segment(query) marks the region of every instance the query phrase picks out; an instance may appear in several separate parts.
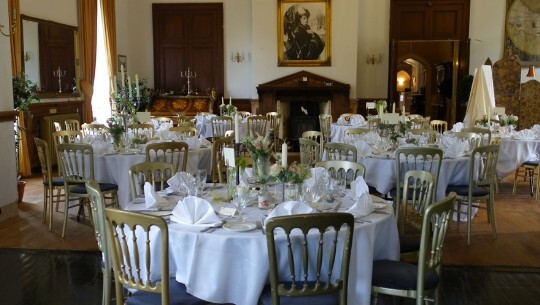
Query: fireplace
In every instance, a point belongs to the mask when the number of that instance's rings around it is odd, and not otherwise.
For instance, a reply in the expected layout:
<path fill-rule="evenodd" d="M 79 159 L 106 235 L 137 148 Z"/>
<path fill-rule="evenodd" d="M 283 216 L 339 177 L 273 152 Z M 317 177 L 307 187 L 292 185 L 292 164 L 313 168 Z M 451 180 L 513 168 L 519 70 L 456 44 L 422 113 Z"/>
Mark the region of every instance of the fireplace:
<path fill-rule="evenodd" d="M 335 122 L 341 113 L 351 112 L 356 113 L 356 102 L 349 99 L 350 86 L 346 84 L 305 71 L 301 71 L 260 85 L 256 88 L 260 99 L 252 101 L 252 112 L 257 113 L 264 114 L 268 112 L 276 111 L 282 115 L 282 133 L 281 137 L 290 141 L 297 141 L 304 130 L 320 130 L 319 127 L 318 115 L 324 113 L 331 113 Z M 302 108 L 306 110 L 302 112 Z"/>

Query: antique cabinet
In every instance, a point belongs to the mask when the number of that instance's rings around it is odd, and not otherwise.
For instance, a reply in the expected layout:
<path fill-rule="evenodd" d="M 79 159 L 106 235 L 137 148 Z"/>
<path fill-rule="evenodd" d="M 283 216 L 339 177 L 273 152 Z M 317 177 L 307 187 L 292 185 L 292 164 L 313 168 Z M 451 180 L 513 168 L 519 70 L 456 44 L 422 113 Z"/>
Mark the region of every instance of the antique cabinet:
<path fill-rule="evenodd" d="M 148 109 L 152 116 L 174 116 L 181 113 L 187 115 L 195 115 L 199 112 L 213 112 L 210 96 L 162 96 L 154 99 L 154 101 Z"/>

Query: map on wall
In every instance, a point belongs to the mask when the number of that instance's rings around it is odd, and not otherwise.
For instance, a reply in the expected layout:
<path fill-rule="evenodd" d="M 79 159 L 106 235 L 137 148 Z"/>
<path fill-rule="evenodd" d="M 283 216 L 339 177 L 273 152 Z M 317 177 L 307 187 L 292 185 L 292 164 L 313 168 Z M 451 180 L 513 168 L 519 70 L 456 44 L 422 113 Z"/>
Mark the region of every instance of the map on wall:
<path fill-rule="evenodd" d="M 532 63 L 540 63 L 540 0 L 507 0 L 506 30 L 505 41 L 505 49 L 507 54 L 517 55 L 523 65 L 528 65 Z"/>

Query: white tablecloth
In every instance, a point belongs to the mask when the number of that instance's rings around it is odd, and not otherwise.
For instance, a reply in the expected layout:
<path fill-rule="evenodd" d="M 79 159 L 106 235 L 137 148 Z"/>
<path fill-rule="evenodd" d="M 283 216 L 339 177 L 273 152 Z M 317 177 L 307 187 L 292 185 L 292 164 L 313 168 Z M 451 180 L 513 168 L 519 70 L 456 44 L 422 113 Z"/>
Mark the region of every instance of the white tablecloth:
<path fill-rule="evenodd" d="M 210 121 L 206 121 L 201 123 L 197 123 L 196 127 L 199 133 L 199 136 L 201 136 L 205 138 L 209 138 L 213 137 L 213 134 L 212 125 Z M 247 122 L 242 120 L 239 124 L 239 129 L 240 137 L 242 138 L 246 136 L 247 136 Z M 233 122 L 232 129 L 234 129 L 234 119 Z"/>
<path fill-rule="evenodd" d="M 362 126 L 342 125 L 336 124 L 338 123 L 333 123 L 331 126 L 331 142 L 333 142 L 344 143 L 344 139 L 343 141 L 345 130 L 353 128 L 368 128 L 367 124 Z"/>
<path fill-rule="evenodd" d="M 509 175 L 517 169 L 523 163 L 528 160 L 537 159 L 540 154 L 540 140 L 518 140 L 506 138 L 503 138 L 500 143 L 499 153 L 497 165 L 497 171 L 498 177 L 503 178 Z"/>
<path fill-rule="evenodd" d="M 119 153 L 108 155 L 94 155 L 94 175 L 96 180 L 100 182 L 114 183 L 118 185 L 118 197 L 120 205 L 123 208 L 132 200 L 129 183 L 130 179 L 128 173 L 130 167 L 138 163 L 145 162 L 146 157 L 144 153 L 130 154 L 125 154 Z M 193 172 L 200 168 L 207 169 L 208 174 L 211 174 L 212 165 L 211 148 L 200 148 L 188 151 L 188 162 L 186 168 L 187 172 Z"/>
<path fill-rule="evenodd" d="M 233 232 L 222 228 L 210 233 L 200 232 L 201 227 L 195 228 L 172 222 L 169 224 L 170 264 L 171 276 L 175 276 L 176 280 L 185 284 L 188 292 L 206 301 L 218 303 L 233 303 L 237 305 L 255 305 L 269 277 L 269 268 L 265 235 L 258 229 L 246 232 Z M 388 214 L 371 214 L 363 218 L 371 222 L 356 223 L 355 226 L 351 261 L 350 266 L 348 298 L 350 304 L 370 304 L 370 296 L 372 261 L 378 259 L 399 259 L 399 242 L 396 221 L 392 213 L 392 209 L 389 205 L 385 210 Z M 260 220 L 266 211 L 255 208 L 248 208 L 243 212 L 248 221 Z M 341 211 L 347 209 L 352 203 L 344 201 Z M 153 257 L 159 260 L 159 255 Z"/>
<path fill-rule="evenodd" d="M 377 157 L 358 158 L 358 162 L 363 164 L 366 169 L 365 179 L 367 184 L 373 187 L 382 194 L 386 194 L 396 186 L 396 160 L 385 156 Z M 443 159 L 440 170 L 436 196 L 436 200 L 442 200 L 445 196 L 447 185 L 468 185 L 470 158 L 467 156 L 454 159 L 446 158 Z"/>

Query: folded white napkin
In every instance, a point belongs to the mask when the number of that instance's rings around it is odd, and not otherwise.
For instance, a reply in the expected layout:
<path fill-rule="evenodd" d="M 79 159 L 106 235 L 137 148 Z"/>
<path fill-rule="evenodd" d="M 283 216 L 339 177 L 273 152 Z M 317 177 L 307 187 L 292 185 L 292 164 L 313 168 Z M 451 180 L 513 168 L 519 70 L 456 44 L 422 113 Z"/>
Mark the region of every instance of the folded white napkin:
<path fill-rule="evenodd" d="M 349 192 L 348 196 L 354 200 L 352 201 L 357 201 L 363 193 L 364 194 L 368 194 L 369 196 L 369 189 L 367 184 L 362 176 L 357 176 L 355 180 L 351 182 L 350 187 L 352 188 Z"/>
<path fill-rule="evenodd" d="M 310 169 L 311 171 L 311 177 L 307 179 L 304 180 L 304 184 L 308 187 L 313 187 L 317 184 L 319 183 L 323 183 L 328 180 L 328 171 L 323 167 L 315 167 Z"/>
<path fill-rule="evenodd" d="M 156 131 L 156 135 L 158 136 L 161 141 L 178 141 L 179 139 L 179 134 L 175 132 L 169 131 L 168 129 L 166 130 L 160 130 Z"/>
<path fill-rule="evenodd" d="M 367 142 L 363 141 L 357 141 L 352 144 L 356 147 L 358 155 L 363 156 L 367 156 L 372 154 L 372 148 Z"/>
<path fill-rule="evenodd" d="M 367 192 L 365 193 L 361 193 L 359 197 L 355 202 L 347 211 L 347 212 L 352 214 L 356 218 L 364 217 L 364 216 L 368 215 L 374 211 L 374 208 L 372 204 L 372 199 L 369 193 Z"/>
<path fill-rule="evenodd" d="M 532 130 L 528 129 L 524 129 L 519 131 L 515 134 L 515 138 L 517 139 L 524 140 L 528 140 L 535 139 L 536 135 Z"/>
<path fill-rule="evenodd" d="M 337 121 L 337 124 L 342 125 L 349 125 L 349 123 L 346 119 L 345 117 L 339 117 Z"/>
<path fill-rule="evenodd" d="M 267 221 L 273 217 L 282 216 L 301 214 L 306 214 L 313 213 L 314 209 L 310 207 L 310 206 L 303 202 L 297 201 L 285 201 L 285 202 L 278 204 L 272 211 L 265 220 L 264 224 L 266 225 Z"/>
<path fill-rule="evenodd" d="M 167 183 L 171 189 L 176 192 L 187 192 L 187 188 L 191 187 L 195 187 L 196 183 L 196 179 L 194 178 L 192 174 L 185 172 L 178 172 L 173 176 L 167 180 Z"/>
<path fill-rule="evenodd" d="M 535 124 L 531 129 L 532 131 L 538 135 L 539 133 L 540 135 L 540 126 L 539 124 Z"/>
<path fill-rule="evenodd" d="M 188 145 L 188 148 L 191 149 L 196 149 L 200 148 L 201 144 L 198 137 L 196 136 L 192 136 L 185 140 L 185 141 Z"/>
<path fill-rule="evenodd" d="M 452 145 L 447 146 L 444 150 L 444 157 L 451 158 L 457 158 L 462 156 L 466 153 L 465 152 L 469 150 L 469 144 L 466 140 L 462 141 L 457 140 L 459 141 L 455 141 Z"/>
<path fill-rule="evenodd" d="M 148 182 L 147 181 L 144 185 L 144 189 L 145 203 L 147 209 L 157 209 L 160 207 L 166 206 L 168 203 L 166 199 L 157 195 L 155 191 L 153 185 Z"/>
<path fill-rule="evenodd" d="M 361 126 L 365 125 L 366 122 L 364 117 L 362 115 L 356 114 L 350 118 L 350 124 L 353 126 Z"/>
<path fill-rule="evenodd" d="M 461 122 L 460 122 L 453 124 L 452 131 L 455 132 L 461 132 L 461 131 L 464 126 L 465 125 Z"/>
<path fill-rule="evenodd" d="M 162 122 L 159 126 L 157 130 L 160 131 L 168 131 L 169 129 L 169 128 L 173 127 L 173 124 L 168 122 Z"/>
<path fill-rule="evenodd" d="M 178 202 L 174 209 L 172 210 L 171 221 L 187 225 L 206 227 L 211 227 L 220 225 L 222 222 L 215 212 L 211 204 L 207 200 L 193 196 L 189 196 Z"/>
<path fill-rule="evenodd" d="M 242 172 L 240 178 L 239 185 L 245 186 L 249 186 L 249 177 L 250 179 L 253 175 L 253 168 L 250 168 L 246 167 Z"/>

